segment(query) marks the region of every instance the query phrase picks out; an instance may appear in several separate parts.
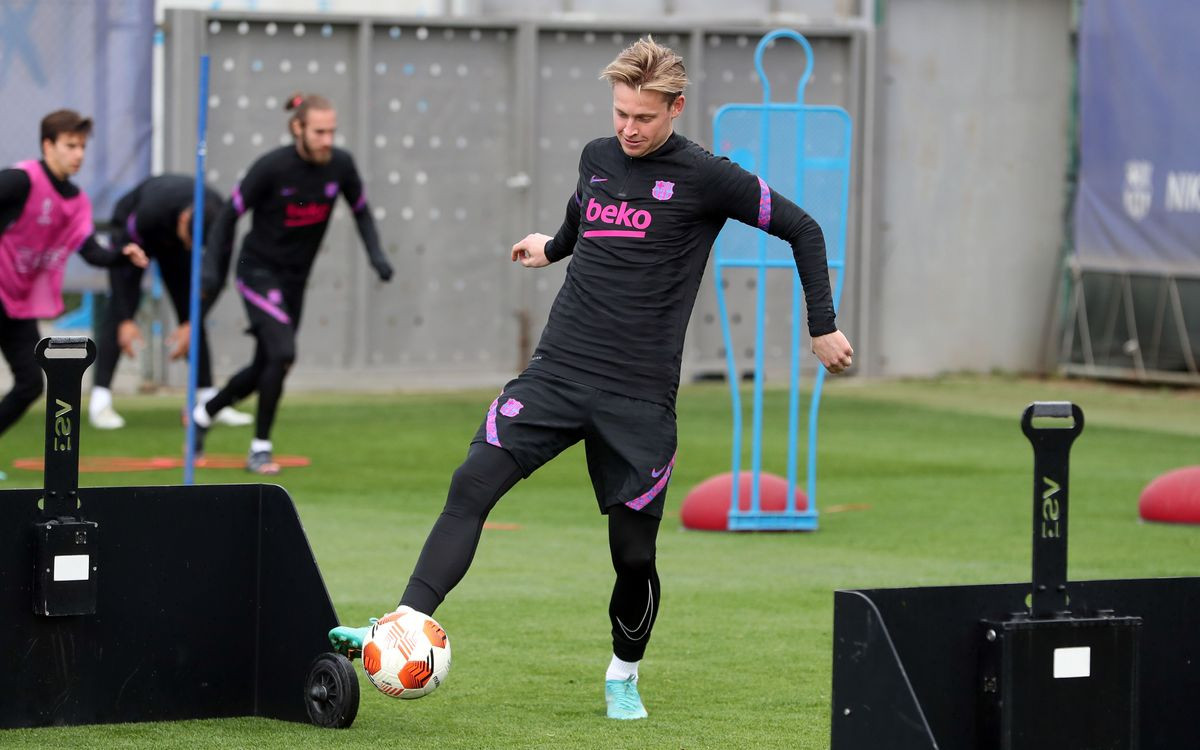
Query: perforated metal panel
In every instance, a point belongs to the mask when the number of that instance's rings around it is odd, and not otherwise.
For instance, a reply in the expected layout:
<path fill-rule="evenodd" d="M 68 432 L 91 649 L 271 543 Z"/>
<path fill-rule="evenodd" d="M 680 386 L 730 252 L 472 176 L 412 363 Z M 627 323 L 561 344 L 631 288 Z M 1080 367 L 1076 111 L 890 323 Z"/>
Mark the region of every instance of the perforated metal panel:
<path fill-rule="evenodd" d="M 384 245 L 398 272 L 389 286 L 375 281 L 345 205 L 338 208 L 311 278 L 292 383 L 345 384 L 345 372 L 355 371 L 355 384 L 395 384 L 397 372 L 417 379 L 404 382 L 494 382 L 519 370 L 542 329 L 566 265 L 528 271 L 508 261 L 510 246 L 529 232 L 555 233 L 575 186 L 579 153 L 588 140 L 612 134 L 610 89 L 597 77 L 603 67 L 647 29 L 616 29 L 572 20 L 547 24 L 458 19 L 364 19 L 323 16 L 270 17 L 181 10 L 169 15 L 167 44 L 173 79 L 167 91 L 168 169 L 191 171 L 195 110 L 185 101 L 194 91 L 189 60 L 203 48 L 212 55 L 212 96 L 209 115 L 209 179 L 226 193 L 254 159 L 277 144 L 289 142 L 283 98 L 297 89 L 329 95 L 339 111 L 339 143 L 354 153 Z M 678 130 L 711 150 L 711 113 L 724 103 L 762 98 L 753 62 L 754 45 L 767 28 L 713 32 L 684 26 L 650 28 L 656 37 L 685 56 L 693 82 Z M 818 63 L 807 101 L 853 106 L 854 94 L 848 78 L 853 32 L 845 30 L 812 35 Z M 724 358 L 710 280 L 703 283 L 684 359 L 684 379 L 697 372 L 724 373 Z M 242 304 L 228 291 L 209 320 L 218 379 L 250 359 Z M 804 66 L 789 49 L 766 61 L 775 87 L 792 91 Z M 772 295 L 771 320 L 787 320 L 786 294 Z M 751 310 L 752 295 L 734 295 L 730 301 Z M 170 380 L 183 382 L 178 368 Z"/>
<path fill-rule="evenodd" d="M 507 183 L 517 170 L 512 147 L 517 119 L 514 112 L 514 33 L 511 29 L 398 24 L 374 27 L 371 48 L 369 142 L 372 206 L 398 273 L 394 284 L 373 294 L 366 323 L 369 333 L 366 360 L 369 365 L 391 364 L 428 373 L 451 371 L 510 371 L 521 365 L 517 352 L 517 322 L 513 287 L 518 270 L 507 260 L 514 237 L 515 192 Z"/>

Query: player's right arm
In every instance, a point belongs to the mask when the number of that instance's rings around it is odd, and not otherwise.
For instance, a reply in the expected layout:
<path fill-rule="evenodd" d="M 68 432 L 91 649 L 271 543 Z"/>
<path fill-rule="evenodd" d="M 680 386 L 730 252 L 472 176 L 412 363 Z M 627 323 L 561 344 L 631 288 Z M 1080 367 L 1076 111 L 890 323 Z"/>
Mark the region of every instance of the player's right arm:
<path fill-rule="evenodd" d="M 244 214 L 251 210 L 269 195 L 272 177 L 267 160 L 264 156 L 255 162 L 241 181 L 234 187 L 229 201 L 225 203 L 214 222 L 208 238 L 202 262 L 201 289 L 202 305 L 205 313 L 212 306 L 224 285 L 232 258 L 233 244 L 237 220 Z"/>
<path fill-rule="evenodd" d="M 530 234 L 512 247 L 512 258 L 513 262 L 521 262 L 523 266 L 532 268 L 543 267 L 566 257 L 573 253 L 578 236 L 583 189 L 582 155 L 581 157 L 580 176 L 576 191 L 568 200 L 563 223 L 553 237 L 537 233 Z"/>
<path fill-rule="evenodd" d="M 27 173 L 23 170 L 14 168 L 0 170 L 0 232 L 18 218 L 23 211 L 31 189 L 31 183 Z"/>
<path fill-rule="evenodd" d="M 568 202 L 564 222 L 554 237 L 538 233 L 531 233 L 513 246 L 511 256 L 512 261 L 521 263 L 524 267 L 531 268 L 544 267 L 573 253 L 578 234 L 580 193 L 576 192 Z"/>

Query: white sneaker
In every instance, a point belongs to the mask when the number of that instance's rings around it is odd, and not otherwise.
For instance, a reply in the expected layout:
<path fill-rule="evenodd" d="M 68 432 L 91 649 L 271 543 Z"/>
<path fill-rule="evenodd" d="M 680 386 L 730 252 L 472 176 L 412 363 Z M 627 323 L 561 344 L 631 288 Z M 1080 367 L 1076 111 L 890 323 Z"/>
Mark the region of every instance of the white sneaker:
<path fill-rule="evenodd" d="M 214 423 L 230 426 L 245 426 L 253 423 L 254 417 L 249 414 L 237 410 L 230 406 L 221 409 L 217 414 L 212 417 Z"/>
<path fill-rule="evenodd" d="M 119 415 L 111 405 L 109 405 L 95 412 L 89 411 L 89 420 L 92 426 L 98 429 L 105 430 L 113 430 L 122 428 L 125 424 L 125 420 Z"/>

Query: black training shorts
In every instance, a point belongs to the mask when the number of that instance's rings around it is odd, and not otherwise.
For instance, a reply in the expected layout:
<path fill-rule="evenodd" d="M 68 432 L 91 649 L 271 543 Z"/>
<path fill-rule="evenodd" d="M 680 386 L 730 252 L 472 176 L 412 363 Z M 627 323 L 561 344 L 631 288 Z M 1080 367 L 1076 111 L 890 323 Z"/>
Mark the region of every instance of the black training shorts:
<path fill-rule="evenodd" d="M 677 442 L 675 414 L 664 405 L 607 392 L 531 368 L 509 383 L 491 405 L 473 442 L 484 442 L 508 450 L 526 477 L 570 446 L 584 440 L 589 473 L 601 512 L 606 513 L 609 507 L 622 504 L 661 519 L 667 485 L 673 470 Z"/>

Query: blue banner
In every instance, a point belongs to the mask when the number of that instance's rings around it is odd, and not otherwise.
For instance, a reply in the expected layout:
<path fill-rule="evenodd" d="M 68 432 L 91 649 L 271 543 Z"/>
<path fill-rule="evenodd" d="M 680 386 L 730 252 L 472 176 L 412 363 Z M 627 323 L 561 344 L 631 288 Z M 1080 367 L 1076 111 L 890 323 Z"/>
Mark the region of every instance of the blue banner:
<path fill-rule="evenodd" d="M 1197 94 L 1200 70 L 1200 3 L 1193 0 L 1088 0 L 1083 3 L 1080 24 L 1080 175 L 1075 211 L 1075 249 L 1084 268 L 1182 274 L 1200 274 L 1200 98 Z"/>
<path fill-rule="evenodd" d="M 154 38 L 154 0 L 0 0 L 0 101 L 4 101 L 4 115 L 0 120 L 0 166 L 6 167 L 26 158 L 41 158 L 38 127 L 43 116 L 54 110 L 68 107 L 94 119 L 94 127 L 82 170 L 74 180 L 91 196 L 97 221 L 106 220 L 117 198 L 149 174 L 151 165 L 152 103 L 152 58 Z"/>

